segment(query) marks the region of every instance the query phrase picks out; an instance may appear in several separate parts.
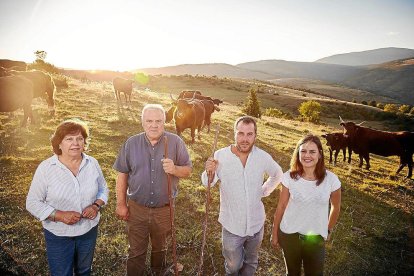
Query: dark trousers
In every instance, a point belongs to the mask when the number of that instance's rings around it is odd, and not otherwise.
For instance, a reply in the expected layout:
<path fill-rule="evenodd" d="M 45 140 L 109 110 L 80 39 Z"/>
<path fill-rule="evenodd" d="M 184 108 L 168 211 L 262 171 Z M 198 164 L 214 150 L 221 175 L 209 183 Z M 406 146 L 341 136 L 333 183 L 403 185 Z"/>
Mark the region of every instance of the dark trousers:
<path fill-rule="evenodd" d="M 127 263 L 127 275 L 135 276 L 138 275 L 144 275 L 145 271 L 145 264 L 149 240 L 151 240 L 151 264 L 152 272 L 156 275 L 162 275 L 164 269 L 166 265 L 166 259 L 167 245 L 166 241 L 171 232 L 169 206 L 158 208 L 149 208 L 138 204 L 131 200 L 128 202 L 129 208 L 129 219 L 127 223 L 129 246 L 129 253 Z"/>
<path fill-rule="evenodd" d="M 286 267 L 287 275 L 301 276 L 301 271 L 302 261 L 303 264 L 305 275 L 323 275 L 323 270 L 325 255 L 325 243 L 323 237 L 319 235 L 304 235 L 297 233 L 289 234 L 283 233 L 279 228 L 278 235 L 279 243 L 282 249 Z"/>

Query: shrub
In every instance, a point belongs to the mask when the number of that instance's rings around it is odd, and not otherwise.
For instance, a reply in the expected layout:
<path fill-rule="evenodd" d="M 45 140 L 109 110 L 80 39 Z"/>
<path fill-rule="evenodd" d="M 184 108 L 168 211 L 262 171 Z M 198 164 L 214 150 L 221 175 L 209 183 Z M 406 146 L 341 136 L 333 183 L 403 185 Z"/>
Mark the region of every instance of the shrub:
<path fill-rule="evenodd" d="M 366 105 L 368 105 L 367 101 L 363 100 L 362 102 L 361 100 L 361 104 Z"/>
<path fill-rule="evenodd" d="M 399 108 L 399 112 L 404 113 L 409 113 L 410 109 L 410 106 L 408 105 L 401 105 Z"/>
<path fill-rule="evenodd" d="M 282 111 L 276 108 L 267 108 L 264 113 L 265 116 L 273 117 L 275 118 L 279 118 L 292 119 L 293 117 L 289 113 L 285 113 Z"/>
<path fill-rule="evenodd" d="M 395 104 L 386 104 L 384 107 L 384 111 L 386 112 L 397 113 L 399 110 L 397 105 Z"/>
<path fill-rule="evenodd" d="M 382 103 L 377 103 L 376 107 L 377 105 L 377 108 L 384 109 L 384 104 Z"/>
<path fill-rule="evenodd" d="M 376 107 L 377 105 L 377 104 L 375 100 L 371 100 L 369 103 L 370 106 Z"/>
<path fill-rule="evenodd" d="M 302 102 L 298 109 L 299 112 L 302 118 L 306 121 L 312 122 L 315 123 L 319 123 L 321 110 L 322 108 L 320 103 L 316 101 L 311 100 L 311 101 Z"/>

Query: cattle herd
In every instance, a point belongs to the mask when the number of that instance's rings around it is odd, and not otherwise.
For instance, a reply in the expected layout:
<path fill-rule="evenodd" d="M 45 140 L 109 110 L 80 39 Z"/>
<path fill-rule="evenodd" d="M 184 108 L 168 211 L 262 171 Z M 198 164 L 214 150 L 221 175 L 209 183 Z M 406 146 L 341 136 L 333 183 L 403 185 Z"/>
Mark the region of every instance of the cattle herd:
<path fill-rule="evenodd" d="M 348 163 L 350 163 L 352 152 L 359 155 L 359 167 L 362 167 L 364 159 L 366 163 L 366 169 L 370 169 L 370 153 L 382 156 L 397 156 L 401 159 L 396 173 L 398 174 L 406 165 L 408 169 L 407 179 L 412 177 L 414 146 L 414 132 L 403 131 L 397 132 L 389 132 L 372 129 L 353 122 L 345 122 L 340 117 L 340 124 L 343 128 L 343 132 L 337 132 L 321 135 L 326 139 L 330 154 L 329 162 L 336 165 L 339 152 L 343 151 L 343 161 L 346 162 L 346 151 L 348 151 Z M 24 114 L 21 125 L 26 126 L 28 119 L 34 124 L 31 105 L 33 98 L 42 97 L 46 99 L 49 108 L 50 114 L 54 115 L 54 98 L 55 86 L 52 78 L 49 74 L 36 70 L 26 71 L 26 63 L 8 60 L 1 60 L 0 67 L 0 112 L 12 112 L 22 107 Z M 210 131 L 212 113 L 220 110 L 219 105 L 224 101 L 204 95 L 199 91 L 185 90 L 180 93 L 177 99 L 170 95 L 172 101 L 166 113 L 166 122 L 174 121 L 177 134 L 181 135 L 184 130 L 190 128 L 192 141 L 195 142 L 195 130 L 200 140 L 200 131 L 205 127 Z M 114 90 L 117 101 L 121 101 L 121 92 L 124 92 L 125 102 L 131 102 L 131 97 L 134 81 L 117 77 L 113 81 Z"/>
<path fill-rule="evenodd" d="M 346 148 L 348 151 L 348 163 L 351 163 L 351 154 L 353 152 L 359 155 L 359 167 L 363 166 L 363 159 L 366 163 L 366 169 L 370 170 L 370 153 L 386 157 L 393 156 L 398 156 L 400 160 L 399 166 L 396 172 L 398 174 L 406 165 L 408 168 L 408 172 L 406 178 L 412 178 L 414 146 L 414 132 L 403 131 L 397 132 L 393 132 L 381 131 L 362 126 L 362 123 L 358 124 L 351 122 L 345 122 L 340 117 L 340 124 L 343 128 L 343 133 L 332 133 L 322 135 L 327 141 L 330 153 L 330 162 L 332 162 L 332 154 L 334 151 L 334 159 L 333 163 L 336 164 L 338 154 L 341 149 L 343 152 L 345 162 L 346 158 Z"/>
<path fill-rule="evenodd" d="M 12 112 L 18 109 L 23 108 L 24 114 L 21 125 L 25 126 L 28 120 L 34 123 L 31 104 L 33 98 L 41 97 L 45 98 L 48 104 L 50 113 L 54 115 L 54 96 L 55 86 L 52 78 L 49 74 L 36 70 L 26 71 L 26 66 L 24 62 L 11 61 L 7 60 L 2 60 L 0 71 L 0 112 Z"/>

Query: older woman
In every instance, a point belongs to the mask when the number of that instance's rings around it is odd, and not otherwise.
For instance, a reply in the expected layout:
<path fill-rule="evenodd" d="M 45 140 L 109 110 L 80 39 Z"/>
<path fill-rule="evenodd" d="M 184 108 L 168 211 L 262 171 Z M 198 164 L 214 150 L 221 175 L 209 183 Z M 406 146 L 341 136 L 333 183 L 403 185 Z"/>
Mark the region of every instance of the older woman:
<path fill-rule="evenodd" d="M 87 140 L 89 133 L 87 125 L 79 120 L 67 120 L 59 125 L 51 139 L 54 155 L 40 163 L 34 175 L 26 201 L 26 207 L 29 212 L 42 222 L 46 244 L 47 256 L 51 275 L 90 275 L 97 235 L 97 231 L 101 207 L 108 201 L 108 189 L 101 169 L 96 159 L 84 153 L 87 146 Z"/>
<path fill-rule="evenodd" d="M 291 159 L 290 170 L 283 175 L 282 182 L 282 189 L 274 218 L 271 243 L 275 247 L 281 246 L 286 264 L 286 275 L 301 275 L 301 268 L 303 263 L 305 275 L 323 275 L 323 270 L 325 255 L 325 248 L 324 241 L 329 239 L 332 231 L 337 221 L 340 212 L 341 194 L 341 184 L 337 176 L 325 168 L 321 140 L 316 136 L 309 134 L 299 141 Z"/>

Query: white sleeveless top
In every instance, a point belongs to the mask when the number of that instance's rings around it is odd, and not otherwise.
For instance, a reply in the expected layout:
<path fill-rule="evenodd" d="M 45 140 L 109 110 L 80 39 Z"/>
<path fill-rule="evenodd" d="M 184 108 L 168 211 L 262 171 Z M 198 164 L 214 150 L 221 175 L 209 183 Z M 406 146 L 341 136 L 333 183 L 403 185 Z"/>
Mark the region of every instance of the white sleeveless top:
<path fill-rule="evenodd" d="M 342 186 L 337 176 L 331 172 L 327 170 L 327 174 L 323 182 L 318 186 L 316 185 L 316 181 L 311 181 L 300 178 L 297 180 L 290 178 L 290 171 L 285 172 L 282 179 L 282 184 L 289 190 L 290 194 L 289 200 L 282 219 L 280 226 L 281 231 L 288 234 L 295 233 L 318 235 L 320 235 L 326 239 L 328 234 L 328 224 L 330 197 L 331 193 L 337 190 Z"/>

